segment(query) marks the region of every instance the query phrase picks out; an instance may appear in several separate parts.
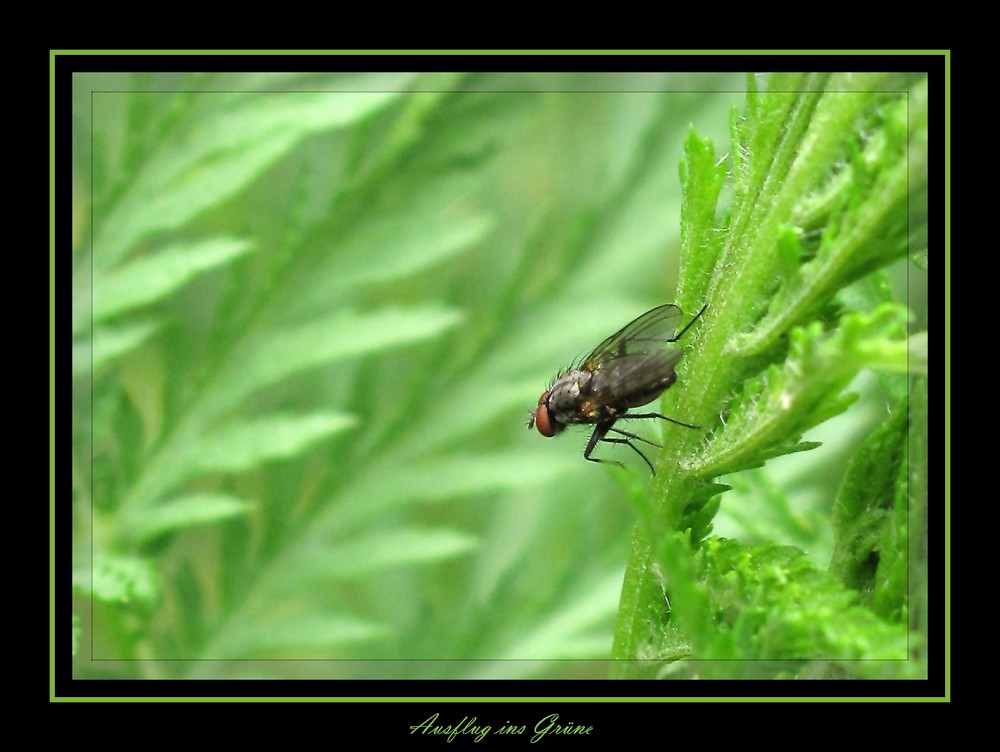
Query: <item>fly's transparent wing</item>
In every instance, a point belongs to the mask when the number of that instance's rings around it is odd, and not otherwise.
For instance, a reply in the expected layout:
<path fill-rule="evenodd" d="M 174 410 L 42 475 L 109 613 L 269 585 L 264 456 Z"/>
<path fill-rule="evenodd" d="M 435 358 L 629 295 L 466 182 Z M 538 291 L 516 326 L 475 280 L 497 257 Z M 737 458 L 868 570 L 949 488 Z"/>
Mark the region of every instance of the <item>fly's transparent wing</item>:
<path fill-rule="evenodd" d="M 582 367 L 592 372 L 591 398 L 594 405 L 613 404 L 646 394 L 653 397 L 674 381 L 674 367 L 684 355 L 682 349 L 663 346 L 676 340 L 675 333 L 683 314 L 679 306 L 668 304 L 648 311 L 602 342 L 585 360 Z"/>
<path fill-rule="evenodd" d="M 683 314 L 680 308 L 673 304 L 667 304 L 648 311 L 600 343 L 584 360 L 582 366 L 589 370 L 595 370 L 603 364 L 626 356 L 654 351 L 662 348 L 664 344 L 675 341 L 674 334 Z"/>
<path fill-rule="evenodd" d="M 644 404 L 657 396 L 675 380 L 674 368 L 683 356 L 683 352 L 679 347 L 624 356 L 604 363 L 593 373 L 590 395 L 592 407 L 620 403 Z M 649 399 L 637 402 L 633 401 L 645 394 Z"/>

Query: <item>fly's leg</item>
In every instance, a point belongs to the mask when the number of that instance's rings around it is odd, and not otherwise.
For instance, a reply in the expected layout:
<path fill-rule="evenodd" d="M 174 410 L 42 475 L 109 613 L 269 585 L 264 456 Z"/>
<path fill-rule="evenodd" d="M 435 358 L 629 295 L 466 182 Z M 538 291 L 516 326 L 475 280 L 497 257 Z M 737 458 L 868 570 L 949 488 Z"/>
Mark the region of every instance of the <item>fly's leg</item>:
<path fill-rule="evenodd" d="M 630 441 L 634 438 L 655 446 L 660 446 L 632 433 L 613 428 L 613 421 L 597 424 L 586 448 L 584 454 L 585 459 L 591 461 L 612 463 L 624 467 L 623 463 L 612 460 L 605 460 L 590 456 L 598 442 L 602 442 L 627 445 L 635 451 L 646 463 L 652 474 L 656 474 L 652 464 L 646 456 Z M 629 438 L 608 438 L 607 433 L 611 431 Z"/>
<path fill-rule="evenodd" d="M 655 470 L 646 456 L 634 445 L 627 439 L 623 440 L 621 439 L 605 438 L 604 441 L 612 443 L 623 443 L 629 446 L 641 456 L 650 468 L 653 475 L 655 476 Z M 662 445 L 651 441 L 631 432 L 624 431 L 611 427 L 609 430 L 626 437 L 630 439 L 636 439 L 655 447 L 662 448 Z"/>
<path fill-rule="evenodd" d="M 632 444 L 630 439 L 608 438 L 603 438 L 602 441 L 609 443 L 622 444 L 626 445 L 633 449 L 644 460 L 654 476 L 656 475 L 655 470 L 646 455 L 642 452 L 633 444 Z M 623 463 L 614 463 L 620 465 Z"/>
<path fill-rule="evenodd" d="M 658 413 L 653 413 L 635 414 L 627 413 L 618 417 L 619 420 L 626 419 L 638 419 L 659 418 L 678 425 L 697 430 L 699 430 L 700 426 L 685 423 L 668 417 Z"/>
<path fill-rule="evenodd" d="M 670 342 L 674 342 L 680 339 L 686 332 L 701 316 L 708 306 L 708 304 L 705 304 L 686 326 L 677 334 L 667 341 Z"/>
<path fill-rule="evenodd" d="M 603 441 L 614 443 L 619 443 L 624 440 L 612 439 L 607 439 L 606 435 L 613 425 L 613 422 L 598 423 L 595 428 L 589 440 L 584 452 L 584 456 L 586 460 L 595 462 L 615 464 L 624 468 L 623 463 L 612 460 L 605 460 L 591 456 L 598 442 Z"/>
<path fill-rule="evenodd" d="M 662 445 L 658 444 L 636 434 L 614 428 L 609 428 L 610 431 L 628 437 L 632 439 L 636 439 L 643 442 L 658 448 L 662 448 Z M 606 439 L 605 437 L 604 441 L 611 441 L 611 439 Z"/>

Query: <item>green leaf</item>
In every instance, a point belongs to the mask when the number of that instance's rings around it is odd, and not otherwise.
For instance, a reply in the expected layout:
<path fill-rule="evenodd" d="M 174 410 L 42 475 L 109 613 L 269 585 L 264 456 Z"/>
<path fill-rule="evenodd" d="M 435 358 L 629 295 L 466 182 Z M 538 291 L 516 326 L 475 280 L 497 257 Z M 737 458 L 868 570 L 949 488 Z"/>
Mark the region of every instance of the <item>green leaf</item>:
<path fill-rule="evenodd" d="M 875 123 L 865 125 L 874 129 L 856 146 L 861 150 L 850 164 L 834 174 L 826 185 L 804 199 L 792 212 L 800 226 L 811 227 L 823 220 L 825 228 L 815 257 L 803 264 L 769 301 L 768 314 L 750 333 L 742 336 L 737 349 L 747 352 L 765 352 L 795 323 L 815 314 L 839 290 L 860 277 L 906 255 L 909 228 L 906 215 L 909 195 L 921 189 L 921 180 L 926 181 L 926 173 L 920 169 L 926 158 L 927 98 L 918 94 L 876 109 Z M 854 106 L 844 108 L 835 96 L 828 95 L 821 106 L 832 121 L 857 110 Z M 843 96 L 850 103 L 860 105 L 879 100 L 874 95 L 858 92 Z M 827 138 L 834 135 L 825 121 L 819 119 L 813 128 Z M 805 164 L 809 153 L 798 156 L 798 163 Z M 786 184 L 781 191 L 794 190 Z M 834 114 L 839 107 L 846 112 Z"/>
<path fill-rule="evenodd" d="M 276 383 L 302 371 L 336 361 L 372 354 L 439 336 L 459 323 L 461 316 L 456 310 L 435 306 L 389 308 L 367 313 L 341 312 L 297 326 L 278 329 L 264 334 L 252 349 L 242 354 L 223 379 L 225 391 L 219 395 L 221 409 L 244 398 L 254 391 Z"/>
<path fill-rule="evenodd" d="M 213 96 L 195 124 L 165 141 L 100 228 L 95 243 L 95 261 L 98 271 L 116 266 L 135 244 L 153 233 L 179 227 L 211 207 L 231 197 L 285 155 L 305 137 L 321 131 L 348 126 L 374 114 L 400 96 L 397 91 L 370 92 L 251 93 Z M 100 117 L 103 110 L 101 98 L 124 95 L 102 93 L 95 102 L 95 117 Z M 147 97 L 163 96 L 150 93 Z"/>
<path fill-rule="evenodd" d="M 658 499 L 636 533 L 616 637 L 615 657 L 657 656 L 673 660 L 684 641 L 672 632 L 679 626 L 695 658 L 801 658 L 906 657 L 907 631 L 895 616 L 890 625 L 860 604 L 832 638 L 830 620 L 855 597 L 794 552 L 773 571 L 772 593 L 750 579 L 732 631 L 719 627 L 727 615 L 691 561 L 693 556 L 731 577 L 733 570 L 718 559 L 725 553 L 706 536 L 719 499 L 711 494 L 718 476 L 760 466 L 777 457 L 817 447 L 803 433 L 847 409 L 855 397 L 843 391 L 864 368 L 893 374 L 921 368 L 923 337 L 906 338 L 907 308 L 893 300 L 885 274 L 875 284 L 864 277 L 906 256 L 908 244 L 925 237 L 926 214 L 917 209 L 926 190 L 927 111 L 925 76 L 792 74 L 769 76 L 767 92 L 750 92 L 745 116 L 733 119 L 733 202 L 723 213 L 714 209 L 716 190 L 710 144 L 689 136 L 684 181 L 686 210 L 682 215 L 685 250 L 679 283 L 687 307 L 708 304 L 699 324 L 685 336 L 677 383 L 664 394 L 662 412 L 706 427 L 699 433 L 667 429 L 655 481 Z M 656 571 L 666 572 L 673 611 L 664 611 Z M 752 553 L 746 565 L 760 566 L 759 555 Z M 899 566 L 885 580 L 898 583 Z"/>
<path fill-rule="evenodd" d="M 446 213 L 426 220 L 419 213 L 413 218 L 419 222 L 412 227 L 401 227 L 397 220 L 386 220 L 362 230 L 363 234 L 352 238 L 349 246 L 341 250 L 343 263 L 337 263 L 338 281 L 345 286 L 366 282 L 383 282 L 407 277 L 431 267 L 459 254 L 484 238 L 493 226 L 491 220 L 482 214 L 450 219 Z"/>
<path fill-rule="evenodd" d="M 386 513 L 390 509 L 415 503 L 439 503 L 445 500 L 526 488 L 569 473 L 579 467 L 577 458 L 561 459 L 541 455 L 527 456 L 520 452 L 494 452 L 489 454 L 467 455 L 456 453 L 404 462 L 389 457 L 345 490 L 346 500 L 332 507 L 328 518 L 323 521 L 324 529 L 337 530 Z"/>
<path fill-rule="evenodd" d="M 458 255 L 483 240 L 493 227 L 493 219 L 488 215 L 470 208 L 464 197 L 475 187 L 471 179 L 454 179 L 422 184 L 419 190 L 407 191 L 395 201 L 368 216 L 342 242 L 332 260 L 332 276 L 337 287 L 350 287 L 359 283 L 385 282 L 408 277 Z"/>
<path fill-rule="evenodd" d="M 239 426 L 231 436 L 221 434 L 207 441 L 203 435 L 212 419 L 233 408 L 253 392 L 281 381 L 303 371 L 335 361 L 389 349 L 439 335 L 459 321 L 459 313 L 450 310 L 429 306 L 415 309 L 390 309 L 368 314 L 341 313 L 324 319 L 262 335 L 256 347 L 244 349 L 220 375 L 213 385 L 205 389 L 202 400 L 190 421 L 177 430 L 147 465 L 147 471 L 132 488 L 125 515 L 133 526 L 144 507 L 148 507 L 190 474 L 204 471 L 245 469 L 264 459 L 273 459 L 296 453 L 306 445 L 335 431 L 349 427 L 345 415 L 323 414 L 315 421 L 307 417 L 301 422 Z M 280 431 L 280 436 L 266 434 L 273 429 Z"/>
<path fill-rule="evenodd" d="M 693 568 L 679 567 L 672 571 L 694 574 L 692 580 L 683 574 L 666 578 L 673 616 L 692 639 L 691 656 L 710 661 L 738 655 L 743 659 L 762 660 L 809 661 L 902 660 L 907 656 L 907 633 L 904 625 L 884 621 L 855 603 L 856 594 L 841 587 L 832 577 L 820 571 L 796 548 L 776 546 L 745 547 L 734 541 L 711 539 L 699 550 Z M 700 664 L 707 677 L 715 674 L 711 663 Z M 676 547 L 671 559 L 678 565 L 684 554 Z M 750 677 L 755 669 L 751 663 L 745 669 Z"/>
<path fill-rule="evenodd" d="M 106 275 L 95 280 L 93 316 L 97 322 L 161 299 L 170 294 L 201 273 L 228 263 L 249 251 L 251 245 L 244 241 L 226 238 L 219 238 L 191 245 L 176 245 L 125 265 Z"/>
<path fill-rule="evenodd" d="M 183 496 L 171 499 L 149 510 L 137 522 L 137 526 L 130 532 L 137 542 L 146 542 L 164 534 L 199 525 L 205 525 L 229 519 L 249 513 L 253 508 L 253 503 L 232 495 L 204 493 Z"/>
<path fill-rule="evenodd" d="M 907 528 L 905 447 L 908 414 L 905 400 L 895 404 L 884 422 L 860 448 L 852 460 L 837 496 L 833 512 L 833 525 L 837 541 L 829 570 L 847 586 L 861 592 L 863 603 L 876 606 L 876 613 L 900 621 L 906 604 L 907 548 Z"/>
<path fill-rule="evenodd" d="M 478 545 L 477 538 L 461 531 L 444 528 L 421 529 L 417 528 L 403 528 L 376 532 L 356 539 L 330 544 L 321 551 L 313 551 L 307 556 L 309 569 L 328 577 L 344 579 L 362 577 L 393 568 L 415 566 L 443 561 L 466 555 Z"/>
<path fill-rule="evenodd" d="M 255 656 L 263 657 L 274 650 L 284 655 L 290 650 L 306 650 L 305 657 L 315 656 L 317 651 L 332 651 L 387 637 L 391 633 L 384 625 L 336 613 L 315 613 L 283 617 L 279 615 L 251 624 L 244 624 L 232 639 L 205 654 L 203 658 L 213 660 L 237 659 Z"/>
<path fill-rule="evenodd" d="M 914 376 L 909 379 L 909 417 L 906 454 L 906 462 L 901 464 L 897 491 L 905 486 L 907 494 L 905 505 L 905 521 L 908 543 L 906 550 L 908 572 L 906 584 L 908 623 L 911 630 L 911 656 L 915 676 L 926 675 L 928 658 L 927 635 L 927 610 L 929 585 L 928 562 L 928 436 L 929 430 L 927 377 Z M 895 507 L 899 509 L 898 493 Z M 886 592 L 892 594 L 892 589 L 887 587 Z"/>
<path fill-rule="evenodd" d="M 909 337 L 907 345 L 907 367 L 905 372 L 922 375 L 926 375 L 928 370 L 928 334 L 925 330 L 914 334 Z M 892 364 L 898 366 L 898 360 Z"/>
<path fill-rule="evenodd" d="M 73 348 L 73 377 L 88 375 L 97 371 L 106 364 L 141 346 L 158 330 L 160 325 L 155 322 L 138 321 L 131 323 L 113 326 L 109 325 L 97 327 L 94 331 L 92 339 L 75 342 Z"/>
<path fill-rule="evenodd" d="M 316 443 L 356 425 L 357 421 L 354 416 L 330 412 L 318 412 L 305 415 L 273 415 L 251 420 L 239 421 L 203 436 L 189 448 L 190 472 L 235 472 L 252 468 L 263 462 L 285 459 L 297 455 Z"/>
<path fill-rule="evenodd" d="M 906 311 L 901 306 L 886 304 L 869 315 L 847 314 L 833 334 L 827 336 L 818 322 L 805 329 L 796 329 L 791 334 L 791 345 L 787 358 L 781 367 L 771 366 L 761 379 L 748 381 L 730 410 L 732 417 L 715 434 L 711 443 L 697 456 L 686 462 L 686 469 L 700 476 L 709 477 L 762 465 L 765 460 L 784 454 L 814 448 L 814 444 L 800 444 L 801 435 L 808 429 L 846 409 L 853 399 L 839 394 L 863 367 L 880 367 L 901 348 L 905 364 L 906 342 L 900 337 L 905 331 Z"/>
<path fill-rule="evenodd" d="M 73 583 L 75 590 L 92 595 L 99 600 L 111 603 L 151 603 L 158 597 L 159 583 L 155 568 L 150 560 L 138 557 L 95 551 L 92 562 L 81 562 L 74 566 Z"/>
<path fill-rule="evenodd" d="M 685 142 L 685 159 L 681 163 L 681 180 L 684 198 L 681 208 L 681 248 L 680 261 L 683 277 L 702 284 L 693 285 L 684 291 L 683 300 L 688 301 L 703 300 L 708 278 L 695 276 L 685 272 L 686 265 L 696 263 L 700 266 L 713 266 L 722 248 L 722 235 L 713 231 L 715 227 L 717 207 L 720 193 L 725 183 L 726 169 L 725 160 L 717 160 L 711 140 L 699 138 L 692 128 Z"/>
<path fill-rule="evenodd" d="M 501 660 L 576 659 L 601 657 L 602 652 L 592 653 L 592 642 L 586 638 L 587 631 L 613 617 L 613 604 L 620 589 L 621 573 L 617 568 L 614 572 L 606 573 L 604 578 L 588 584 L 583 597 L 567 598 L 553 609 L 551 616 L 543 623 L 539 624 L 519 641 L 509 646 L 503 654 L 496 657 Z"/>

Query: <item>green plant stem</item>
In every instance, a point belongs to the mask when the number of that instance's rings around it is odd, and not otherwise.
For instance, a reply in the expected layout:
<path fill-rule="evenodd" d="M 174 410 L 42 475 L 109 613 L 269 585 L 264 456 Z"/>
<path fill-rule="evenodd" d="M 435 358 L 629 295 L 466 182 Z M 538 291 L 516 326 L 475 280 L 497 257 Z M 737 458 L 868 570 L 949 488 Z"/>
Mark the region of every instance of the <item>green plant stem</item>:
<path fill-rule="evenodd" d="M 705 255 L 708 269 L 697 258 L 685 260 L 678 289 L 686 311 L 709 305 L 697 326 L 687 336 L 677 384 L 663 396 L 663 414 L 678 414 L 706 428 L 701 433 L 668 426 L 654 484 L 655 508 L 644 514 L 635 533 L 625 581 L 613 653 L 614 659 L 667 658 L 654 650 L 662 641 L 664 625 L 678 616 L 664 605 L 684 549 L 693 554 L 707 528 L 705 516 L 711 497 L 721 489 L 704 470 L 715 467 L 711 461 L 690 462 L 691 455 L 711 456 L 713 444 L 726 435 L 724 412 L 740 385 L 768 365 L 760 357 L 779 359 L 782 351 L 775 346 L 851 280 L 905 252 L 905 241 L 885 254 L 885 222 L 890 206 L 906 205 L 906 169 L 891 170 L 872 193 L 860 193 L 863 221 L 817 263 L 789 279 L 779 242 L 785 227 L 792 226 L 801 202 L 835 175 L 848 143 L 867 114 L 875 107 L 884 76 L 806 76 L 792 80 L 797 93 L 750 93 L 749 120 L 735 129 L 736 208 L 716 261 L 710 249 Z M 782 431 L 762 431 L 743 454 L 752 459 L 796 450 L 770 451 L 783 440 L 846 406 L 837 396 L 863 363 L 860 357 L 826 373 L 798 374 L 799 362 L 785 363 L 785 372 L 769 372 L 756 388 L 766 390 L 799 378 L 805 404 L 796 404 L 793 396 L 765 392 L 740 405 L 743 421 L 760 412 Z M 800 304 L 767 320 L 770 326 L 753 341 L 745 340 L 745 332 L 753 332 L 778 287 L 782 294 L 793 282 Z M 714 181 L 718 173 L 708 173 L 710 145 L 691 134 L 688 146 L 690 169 L 701 171 L 686 177 L 685 192 L 701 178 Z M 685 237 L 687 249 L 711 248 L 714 244 L 705 218 L 710 212 L 693 206 L 688 213 L 699 221 L 701 238 Z M 856 331 L 896 326 L 899 316 L 887 310 L 855 325 Z M 818 324 L 800 337 L 801 352 L 823 352 L 823 330 Z M 690 300 L 687 290 L 705 290 L 706 300 Z M 843 347 L 854 348 L 852 337 L 845 333 Z M 635 675 L 629 666 L 618 668 L 619 675 Z M 679 618 L 698 618 L 690 613 Z"/>

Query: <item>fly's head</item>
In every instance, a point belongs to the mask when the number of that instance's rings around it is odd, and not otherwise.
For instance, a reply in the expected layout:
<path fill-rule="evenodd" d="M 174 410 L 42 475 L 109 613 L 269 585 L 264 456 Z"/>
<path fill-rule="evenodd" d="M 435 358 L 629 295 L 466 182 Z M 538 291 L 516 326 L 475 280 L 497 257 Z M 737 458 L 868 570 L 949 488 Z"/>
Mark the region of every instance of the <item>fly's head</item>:
<path fill-rule="evenodd" d="M 580 369 L 571 369 L 558 376 L 549 388 L 540 396 L 536 410 L 532 412 L 528 425 L 529 429 L 535 426 L 544 437 L 551 437 L 561 432 L 571 423 L 586 422 L 580 420 L 581 411 L 586 403 L 585 393 L 593 374 Z"/>
<path fill-rule="evenodd" d="M 546 437 L 552 437 L 566 426 L 558 422 L 550 412 L 548 406 L 548 401 L 550 394 L 550 390 L 547 390 L 540 396 L 536 410 L 530 412 L 530 418 L 527 426 L 529 429 L 536 427 L 540 434 Z"/>

